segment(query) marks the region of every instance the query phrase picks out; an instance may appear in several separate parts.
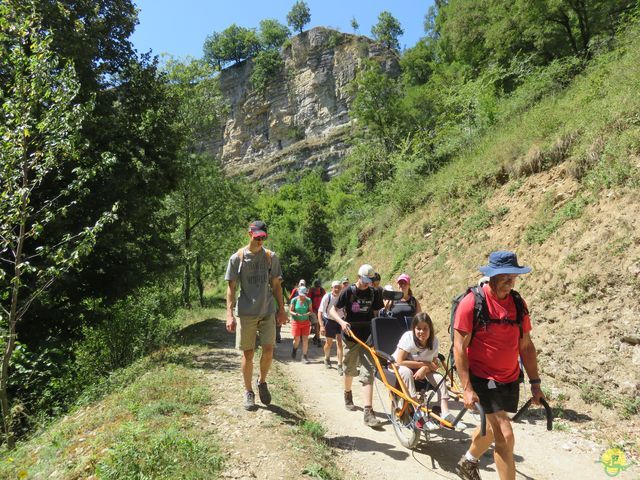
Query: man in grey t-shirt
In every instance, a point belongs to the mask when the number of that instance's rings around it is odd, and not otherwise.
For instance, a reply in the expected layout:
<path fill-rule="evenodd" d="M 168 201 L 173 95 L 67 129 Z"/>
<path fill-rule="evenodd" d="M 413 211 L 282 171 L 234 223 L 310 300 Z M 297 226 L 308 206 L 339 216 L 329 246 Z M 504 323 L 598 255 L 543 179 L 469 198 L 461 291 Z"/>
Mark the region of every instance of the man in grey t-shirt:
<path fill-rule="evenodd" d="M 226 302 L 227 306 L 226 327 L 228 331 L 236 333 L 236 345 L 243 353 L 241 365 L 245 389 L 244 407 L 248 410 L 255 410 L 255 395 L 252 388 L 253 360 L 257 334 L 262 347 L 262 354 L 260 362 L 260 375 L 256 382 L 260 399 L 263 404 L 270 405 L 271 395 L 267 387 L 266 378 L 272 362 L 276 331 L 276 322 L 280 325 L 286 323 L 287 317 L 284 307 L 282 291 L 282 273 L 278 256 L 263 247 L 263 243 L 267 236 L 267 225 L 261 221 L 254 221 L 249 226 L 250 243 L 231 256 L 226 270 L 225 279 L 228 283 Z M 240 284 L 240 295 L 236 306 L 236 287 Z M 274 296 L 278 306 L 276 310 Z M 240 319 L 237 323 L 235 316 Z"/>

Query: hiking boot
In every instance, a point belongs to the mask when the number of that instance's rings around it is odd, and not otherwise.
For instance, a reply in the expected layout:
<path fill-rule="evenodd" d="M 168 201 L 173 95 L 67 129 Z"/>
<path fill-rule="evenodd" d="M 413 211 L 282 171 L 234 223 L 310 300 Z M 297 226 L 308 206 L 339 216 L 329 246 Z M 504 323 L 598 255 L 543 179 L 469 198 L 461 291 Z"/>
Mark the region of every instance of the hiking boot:
<path fill-rule="evenodd" d="M 250 391 L 246 391 L 244 395 L 244 406 L 245 410 L 252 411 L 257 409 L 256 405 L 255 404 L 255 396 L 254 392 Z"/>
<path fill-rule="evenodd" d="M 364 410 L 364 421 L 365 425 L 370 426 L 368 427 L 375 428 L 380 427 L 381 423 L 380 422 L 376 416 L 372 408 L 373 407 L 365 407 Z"/>
<path fill-rule="evenodd" d="M 261 403 L 268 406 L 271 402 L 272 398 L 270 393 L 266 382 L 260 383 L 259 382 L 257 378 L 256 381 L 256 385 L 258 389 L 258 392 Z"/>
<path fill-rule="evenodd" d="M 456 418 L 452 413 L 448 413 L 443 419 L 452 424 L 455 422 L 455 418 Z M 463 422 L 459 421 L 457 421 L 459 422 L 453 426 L 457 430 L 463 430 L 468 427 Z M 449 427 L 446 427 L 441 421 L 441 426 L 447 428 Z"/>
<path fill-rule="evenodd" d="M 354 411 L 357 409 L 353 402 L 353 398 L 352 391 L 345 391 L 344 394 L 345 407 L 347 410 Z"/>
<path fill-rule="evenodd" d="M 467 480 L 481 480 L 479 472 L 479 462 L 471 462 L 463 455 L 456 467 L 456 472 L 462 479 Z"/>
<path fill-rule="evenodd" d="M 292 349 L 291 358 L 294 359 L 296 358 L 297 350 L 297 348 L 296 347 L 292 347 Z"/>
<path fill-rule="evenodd" d="M 339 363 L 337 366 L 338 375 L 341 376 L 343 376 L 344 372 L 343 367 L 343 365 Z"/>
<path fill-rule="evenodd" d="M 324 362 L 325 368 L 330 369 L 331 367 L 331 362 L 330 358 L 325 357 L 324 360 Z"/>
<path fill-rule="evenodd" d="M 303 355 L 302 360 L 303 363 L 306 364 L 310 364 L 310 361 L 307 355 Z"/>

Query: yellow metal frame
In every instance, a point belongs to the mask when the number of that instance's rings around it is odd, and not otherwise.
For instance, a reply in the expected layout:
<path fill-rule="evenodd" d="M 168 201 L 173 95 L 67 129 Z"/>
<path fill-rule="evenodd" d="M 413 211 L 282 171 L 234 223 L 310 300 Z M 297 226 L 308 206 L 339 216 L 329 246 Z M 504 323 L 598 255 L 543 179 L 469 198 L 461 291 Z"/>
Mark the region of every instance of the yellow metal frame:
<path fill-rule="evenodd" d="M 361 340 L 352 332 L 348 331 L 348 335 L 365 349 L 369 351 L 374 362 L 380 378 L 389 392 L 396 395 L 404 400 L 402 408 L 399 412 L 394 412 L 395 417 L 401 417 L 404 413 L 410 404 L 421 411 L 425 414 L 439 422 L 443 426 L 450 429 L 455 429 L 454 425 L 449 422 L 435 413 L 425 405 L 419 403 L 408 394 L 407 388 L 399 373 L 395 363 L 390 363 L 389 365 L 395 376 L 401 389 L 399 390 L 388 382 L 386 375 L 384 373 L 384 367 L 381 365 L 377 350 Z M 462 394 L 457 389 L 449 388 L 450 393 L 458 400 L 462 398 Z M 453 377 L 451 372 L 451 382 L 453 388 Z"/>

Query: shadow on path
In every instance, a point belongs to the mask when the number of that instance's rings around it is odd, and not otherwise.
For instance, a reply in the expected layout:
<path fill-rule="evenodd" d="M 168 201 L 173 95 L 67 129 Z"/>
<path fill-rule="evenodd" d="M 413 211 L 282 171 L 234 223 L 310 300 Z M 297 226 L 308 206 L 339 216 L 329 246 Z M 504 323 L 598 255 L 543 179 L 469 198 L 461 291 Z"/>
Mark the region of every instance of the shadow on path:
<path fill-rule="evenodd" d="M 397 449 L 397 446 L 387 443 L 383 443 L 361 437 L 347 435 L 345 436 L 338 436 L 327 439 L 327 444 L 334 448 L 347 451 L 351 451 L 355 450 L 365 452 L 374 452 L 384 454 L 396 460 L 406 460 L 409 456 L 409 451 L 402 451 Z"/>

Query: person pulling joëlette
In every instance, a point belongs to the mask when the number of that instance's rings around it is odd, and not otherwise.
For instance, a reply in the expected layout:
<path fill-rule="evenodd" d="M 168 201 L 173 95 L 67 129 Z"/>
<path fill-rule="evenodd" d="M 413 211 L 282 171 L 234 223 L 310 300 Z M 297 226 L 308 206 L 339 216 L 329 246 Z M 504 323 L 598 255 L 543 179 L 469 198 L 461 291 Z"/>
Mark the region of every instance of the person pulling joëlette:
<path fill-rule="evenodd" d="M 266 384 L 266 378 L 272 362 L 274 345 L 276 338 L 276 323 L 283 325 L 287 321 L 282 292 L 282 273 L 279 259 L 275 253 L 262 247 L 267 237 L 267 225 L 258 219 L 249 225 L 250 242 L 231 256 L 228 263 L 225 278 L 228 283 L 226 298 L 226 327 L 228 331 L 236 333 L 236 347 L 242 351 L 241 368 L 245 387 L 244 406 L 246 410 L 256 410 L 255 397 L 252 385 L 254 351 L 256 343 L 256 336 L 259 335 L 262 352 L 260 363 L 260 372 L 256 384 L 261 402 L 267 406 L 271 403 L 271 395 Z M 236 286 L 240 284 L 240 294 L 236 305 Z M 273 300 L 274 296 L 278 305 L 277 311 Z"/>
<path fill-rule="evenodd" d="M 369 264 L 363 264 L 358 271 L 358 279 L 356 283 L 343 289 L 336 303 L 329 308 L 329 316 L 341 326 L 345 346 L 344 365 L 344 393 L 345 407 L 350 411 L 356 410 L 351 390 L 354 377 L 358 376 L 358 367 L 362 366 L 367 374 L 360 378 L 363 385 L 364 409 L 364 423 L 371 427 L 379 427 L 380 423 L 376 417 L 372 407 L 374 372 L 373 360 L 369 357 L 369 353 L 359 344 L 349 337 L 349 333 L 353 332 L 361 341 L 366 341 L 371 334 L 371 322 L 383 305 L 381 291 L 372 286 L 375 270 Z M 340 316 L 339 309 L 344 309 L 344 319 Z"/>
<path fill-rule="evenodd" d="M 469 480 L 480 480 L 478 459 L 495 442 L 494 457 L 497 471 L 501 480 L 514 480 L 516 471 L 513 454 L 515 441 L 510 418 L 506 412 L 516 412 L 519 394 L 520 358 L 528 376 L 534 403 L 538 404 L 543 397 L 538 370 L 536 350 L 530 336 L 531 324 L 526 304 L 513 288 L 518 275 L 529 273 L 532 268 L 519 266 L 515 252 L 497 251 L 490 253 L 488 265 L 478 268 L 490 281 L 481 287 L 486 315 L 474 325 L 475 294 L 471 291 L 462 299 L 455 312 L 454 325 L 454 356 L 456 368 L 463 388 L 463 400 L 466 408 L 473 409 L 476 402 L 480 403 L 485 412 L 488 424 L 486 435 L 481 437 L 479 428 L 473 433 L 471 446 L 457 464 L 457 473 L 461 478 Z"/>

